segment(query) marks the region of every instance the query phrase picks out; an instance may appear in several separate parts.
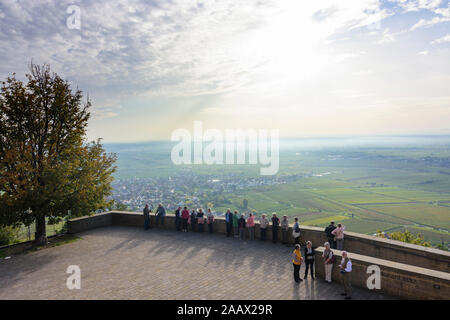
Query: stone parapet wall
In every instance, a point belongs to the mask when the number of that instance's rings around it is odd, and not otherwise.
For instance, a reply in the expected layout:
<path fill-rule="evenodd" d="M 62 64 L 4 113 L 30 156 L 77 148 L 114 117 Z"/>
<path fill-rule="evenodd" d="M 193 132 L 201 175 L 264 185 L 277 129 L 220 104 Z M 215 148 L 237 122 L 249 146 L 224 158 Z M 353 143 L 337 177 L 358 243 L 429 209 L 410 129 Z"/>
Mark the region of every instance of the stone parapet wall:
<path fill-rule="evenodd" d="M 352 262 L 351 282 L 352 286 L 369 289 L 368 285 L 372 285 L 370 289 L 388 295 L 396 296 L 409 299 L 450 299 L 450 275 L 449 273 L 432 270 L 404 264 L 353 253 L 347 253 Z M 325 278 L 324 261 L 322 255 L 325 247 L 320 247 L 315 250 L 316 254 L 315 259 L 316 270 L 315 271 L 317 277 Z M 336 261 L 333 265 L 332 274 L 332 280 L 341 283 L 343 282 L 343 276 L 340 272 L 339 265 L 342 260 L 342 251 L 337 250 L 333 250 L 336 257 Z M 379 288 L 374 287 L 376 274 L 374 270 L 378 268 L 380 277 Z M 367 268 L 374 266 L 372 270 Z"/>

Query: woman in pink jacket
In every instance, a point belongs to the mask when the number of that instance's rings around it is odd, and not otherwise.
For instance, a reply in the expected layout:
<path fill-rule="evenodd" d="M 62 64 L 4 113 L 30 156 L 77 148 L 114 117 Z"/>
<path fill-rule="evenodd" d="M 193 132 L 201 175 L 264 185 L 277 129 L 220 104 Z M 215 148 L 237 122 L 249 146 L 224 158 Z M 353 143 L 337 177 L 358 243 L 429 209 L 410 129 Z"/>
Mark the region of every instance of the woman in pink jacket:
<path fill-rule="evenodd" d="M 254 240 L 255 232 L 255 222 L 254 218 L 255 218 L 253 214 L 251 213 L 250 213 L 248 218 L 247 219 L 247 225 L 249 233 L 249 238 L 250 240 Z"/>
<path fill-rule="evenodd" d="M 343 250 L 344 236 L 344 234 L 345 226 L 339 223 L 337 228 L 335 229 L 331 232 L 335 237 L 337 246 L 337 250 Z"/>
<path fill-rule="evenodd" d="M 181 213 L 182 223 L 182 232 L 187 232 L 188 230 L 188 222 L 190 215 L 189 211 L 186 206 L 184 208 Z"/>

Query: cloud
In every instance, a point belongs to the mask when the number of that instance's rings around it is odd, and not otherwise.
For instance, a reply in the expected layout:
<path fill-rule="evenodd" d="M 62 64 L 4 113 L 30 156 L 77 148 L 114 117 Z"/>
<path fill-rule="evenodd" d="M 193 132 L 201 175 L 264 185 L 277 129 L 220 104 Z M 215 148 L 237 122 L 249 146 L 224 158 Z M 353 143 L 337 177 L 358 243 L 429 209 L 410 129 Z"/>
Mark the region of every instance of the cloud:
<path fill-rule="evenodd" d="M 446 22 L 450 21 L 450 17 L 434 17 L 430 20 L 421 19 L 409 29 L 411 30 L 409 31 L 413 31 L 419 28 L 428 27 L 430 27 L 437 24 Z"/>
<path fill-rule="evenodd" d="M 350 59 L 357 58 L 367 53 L 364 51 L 359 51 L 361 52 L 350 53 L 344 53 L 336 55 L 335 60 L 337 62 L 341 62 Z"/>
<path fill-rule="evenodd" d="M 416 11 L 420 8 L 422 8 L 426 9 L 434 13 L 436 16 L 431 19 L 421 19 L 410 28 L 410 31 L 413 31 L 419 28 L 426 27 L 430 27 L 437 24 L 442 23 L 444 23 L 450 21 L 450 4 L 449 2 L 448 7 L 438 7 L 441 1 L 438 1 L 437 6 L 435 2 L 431 5 L 427 6 L 422 4 L 422 7 L 419 6 L 421 5 L 416 6 L 417 10 L 412 11 Z"/>
<path fill-rule="evenodd" d="M 0 79 L 15 71 L 20 76 L 24 75 L 31 58 L 37 63 L 49 62 L 54 70 L 90 95 L 93 101 L 93 118 L 106 121 L 94 121 L 93 129 L 101 135 L 105 132 L 121 139 L 138 138 L 144 120 L 158 119 L 151 131 L 165 132 L 167 125 L 188 119 L 197 114 L 208 115 L 210 121 L 224 122 L 223 114 L 231 114 L 228 123 L 238 121 L 239 110 L 248 110 L 242 120 L 253 121 L 252 114 L 261 116 L 261 121 L 274 118 L 280 127 L 306 113 L 322 113 L 323 117 L 338 103 L 344 108 L 370 104 L 372 96 L 396 95 L 425 92 L 416 88 L 432 88 L 437 92 L 444 81 L 436 82 L 439 74 L 447 72 L 440 67 L 447 59 L 446 52 L 437 53 L 426 67 L 417 51 L 426 49 L 422 45 L 440 37 L 432 29 L 422 33 L 424 38 L 400 36 L 399 28 L 409 28 L 411 15 L 423 20 L 417 28 L 449 18 L 448 10 L 436 1 L 398 1 L 395 5 L 378 0 L 313 1 L 277 0 L 170 0 L 41 0 L 31 1 L 1 0 L 0 8 Z M 78 5 L 81 10 L 81 29 L 69 29 L 66 24 L 68 5 Z M 355 91 L 332 95 L 328 92 L 349 88 Z M 396 50 L 386 46 L 374 46 L 374 40 L 381 44 L 394 43 Z M 416 70 L 420 77 L 411 76 Z M 386 87 L 386 79 L 393 81 Z"/>
<path fill-rule="evenodd" d="M 393 1 L 399 3 L 397 4 L 407 12 L 411 12 L 418 11 L 423 9 L 432 10 L 436 9 L 441 4 L 442 0 L 396 0 L 398 1 Z"/>
<path fill-rule="evenodd" d="M 387 16 L 377 0 L 353 0 L 338 2 L 328 0 L 317 3 L 299 4 L 294 1 L 280 0 L 249 0 L 244 3 L 238 0 L 192 1 L 177 0 L 171 1 L 118 0 L 114 1 L 62 0 L 57 2 L 49 0 L 26 2 L 6 0 L 0 4 L 0 11 L 5 16 L 0 21 L 0 56 L 9 58 L 0 60 L 0 75 L 6 75 L 14 71 L 20 74 L 26 73 L 26 65 L 32 58 L 36 63 L 48 62 L 57 71 L 100 99 L 108 99 L 112 93 L 119 99 L 138 94 L 153 95 L 176 95 L 185 96 L 226 93 L 240 88 L 259 79 L 261 73 L 276 69 L 277 64 L 297 54 L 301 55 L 332 35 L 373 24 Z M 74 4 L 81 8 L 81 28 L 72 30 L 66 27 L 67 7 Z M 318 19 L 323 21 L 316 34 L 310 33 Z M 301 47 L 298 41 L 304 42 Z"/>
<path fill-rule="evenodd" d="M 438 44 L 446 42 L 450 42 L 450 33 L 442 37 L 432 41 L 432 42 L 429 43 L 431 44 Z"/>
<path fill-rule="evenodd" d="M 377 43 L 377 44 L 381 44 L 393 42 L 395 41 L 395 37 L 394 33 L 391 32 L 389 28 L 386 28 L 383 33 L 382 36 L 382 37 Z"/>
<path fill-rule="evenodd" d="M 428 55 L 429 53 L 429 51 L 427 50 L 423 50 L 425 51 L 421 51 L 416 54 L 420 55 Z"/>
<path fill-rule="evenodd" d="M 92 118 L 95 119 L 101 120 L 109 118 L 113 118 L 119 116 L 119 115 L 116 111 L 116 109 L 120 109 L 122 107 L 102 107 L 94 106 L 92 110 L 91 111 Z"/>

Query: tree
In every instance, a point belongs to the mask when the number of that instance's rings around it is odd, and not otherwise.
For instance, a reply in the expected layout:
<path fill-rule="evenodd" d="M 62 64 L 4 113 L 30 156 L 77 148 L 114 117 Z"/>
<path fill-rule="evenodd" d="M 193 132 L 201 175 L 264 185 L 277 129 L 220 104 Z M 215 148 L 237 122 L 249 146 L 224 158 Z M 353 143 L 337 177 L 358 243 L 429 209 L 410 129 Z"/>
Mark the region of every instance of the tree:
<path fill-rule="evenodd" d="M 121 211 L 128 211 L 129 209 L 128 205 L 125 204 L 115 200 L 112 200 L 111 205 L 111 209 Z"/>
<path fill-rule="evenodd" d="M 91 105 L 89 99 L 82 103 L 83 96 L 81 90 L 72 91 L 70 84 L 51 71 L 48 65 L 39 66 L 31 63 L 30 74 L 26 74 L 27 84 L 17 80 L 14 74 L 2 83 L 0 94 L 0 226 L 29 225 L 34 221 L 36 225 L 35 242 L 39 244 L 47 244 L 46 219 L 54 220 L 66 215 L 69 209 L 72 216 L 84 215 L 98 208 L 106 206 L 106 197 L 111 191 L 112 173 L 117 169 L 114 165 L 116 154 L 106 154 L 99 140 L 86 143 L 86 129 L 90 116 L 89 109 Z"/>

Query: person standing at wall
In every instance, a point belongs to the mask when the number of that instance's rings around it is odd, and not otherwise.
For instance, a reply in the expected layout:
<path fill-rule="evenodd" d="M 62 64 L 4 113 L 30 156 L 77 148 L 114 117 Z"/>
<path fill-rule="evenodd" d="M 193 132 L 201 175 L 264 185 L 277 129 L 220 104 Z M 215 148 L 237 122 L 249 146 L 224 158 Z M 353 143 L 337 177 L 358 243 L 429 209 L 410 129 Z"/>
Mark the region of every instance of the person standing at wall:
<path fill-rule="evenodd" d="M 214 214 L 212 213 L 211 208 L 208 208 L 207 216 L 207 220 L 208 228 L 209 233 L 213 233 Z"/>
<path fill-rule="evenodd" d="M 232 222 L 232 214 L 230 209 L 228 208 L 225 215 L 226 229 L 226 236 L 229 237 L 231 236 L 233 220 Z"/>
<path fill-rule="evenodd" d="M 294 221 L 295 221 L 293 227 L 293 235 L 295 244 L 299 244 L 300 234 L 300 227 L 297 216 L 296 218 L 295 216 Z"/>
<path fill-rule="evenodd" d="M 262 214 L 260 222 L 260 238 L 262 241 L 266 241 L 267 232 L 267 228 L 269 224 L 269 220 L 266 218 L 265 214 Z"/>
<path fill-rule="evenodd" d="M 325 281 L 331 284 L 332 280 L 332 272 L 333 264 L 335 260 L 335 258 L 333 254 L 333 251 L 331 250 L 329 242 L 325 242 L 324 246 L 325 248 L 324 252 L 323 252 L 322 256 L 324 260 L 325 276 Z"/>
<path fill-rule="evenodd" d="M 255 234 L 255 223 L 254 218 L 255 218 L 253 214 L 251 213 L 249 213 L 249 217 L 247 219 L 247 225 L 249 233 L 249 240 L 254 240 Z"/>
<path fill-rule="evenodd" d="M 240 238 L 241 240 L 245 240 L 246 225 L 246 221 L 244 216 L 245 215 L 241 214 L 241 217 L 238 222 L 239 224 L 239 232 Z"/>
<path fill-rule="evenodd" d="M 282 240 L 282 243 L 286 245 L 288 244 L 288 238 L 289 222 L 286 215 L 284 215 L 282 220 L 281 221 Z"/>
<path fill-rule="evenodd" d="M 336 244 L 335 237 L 332 233 L 336 228 L 335 223 L 336 222 L 332 221 L 329 226 L 328 225 L 325 229 L 325 233 L 327 237 L 328 243 L 329 243 L 331 248 L 334 249 L 336 249 Z"/>
<path fill-rule="evenodd" d="M 176 211 L 175 212 L 175 223 L 176 231 L 181 231 L 181 207 L 178 207 Z"/>
<path fill-rule="evenodd" d="M 351 299 L 351 281 L 352 263 L 348 256 L 347 252 L 343 250 L 342 254 L 342 258 L 341 263 L 339 266 L 341 275 L 342 275 L 343 279 L 344 289 L 344 293 L 340 294 L 346 298 L 344 299 Z"/>
<path fill-rule="evenodd" d="M 311 241 L 307 241 L 306 246 L 304 250 L 305 264 L 305 272 L 304 279 L 307 279 L 308 270 L 310 269 L 311 277 L 314 281 L 314 269 L 315 255 L 315 251 L 313 247 L 312 248 L 312 243 Z"/>
<path fill-rule="evenodd" d="M 234 237 L 237 238 L 239 238 L 239 219 L 238 212 L 236 211 L 234 211 L 234 213 L 232 217 L 232 221 Z"/>
<path fill-rule="evenodd" d="M 143 208 L 144 222 L 144 229 L 147 230 L 150 228 L 150 213 L 151 211 L 148 204 L 146 204 L 144 210 Z"/>
<path fill-rule="evenodd" d="M 191 212 L 190 219 L 190 223 L 192 232 L 197 232 L 197 214 L 195 209 L 194 208 Z"/>
<path fill-rule="evenodd" d="M 182 232 L 187 232 L 188 230 L 188 221 L 190 216 L 189 211 L 187 208 L 188 207 L 184 207 L 181 213 L 182 223 Z"/>
<path fill-rule="evenodd" d="M 280 224 L 280 220 L 276 215 L 276 213 L 273 213 L 272 220 L 272 241 L 273 243 L 277 243 L 278 239 L 278 228 Z"/>
<path fill-rule="evenodd" d="M 165 209 L 161 203 L 160 203 L 155 213 L 156 217 L 156 226 L 160 225 L 159 224 L 160 219 L 161 221 L 161 225 L 164 225 L 164 221 L 165 213 L 166 215 Z"/>
<path fill-rule="evenodd" d="M 204 217 L 204 213 L 202 209 L 200 208 L 199 207 L 197 214 L 197 220 L 198 228 L 198 232 L 203 233 L 204 229 L 204 224 L 205 220 Z"/>
<path fill-rule="evenodd" d="M 336 229 L 333 230 L 332 233 L 336 238 L 336 244 L 337 250 L 344 250 L 344 234 L 345 226 L 339 223 Z"/>
<path fill-rule="evenodd" d="M 293 259 L 292 261 L 294 269 L 294 280 L 296 283 L 300 283 L 302 280 L 300 277 L 300 269 L 302 261 L 303 260 L 301 254 L 300 249 L 300 245 L 298 244 L 296 244 L 293 253 Z"/>

